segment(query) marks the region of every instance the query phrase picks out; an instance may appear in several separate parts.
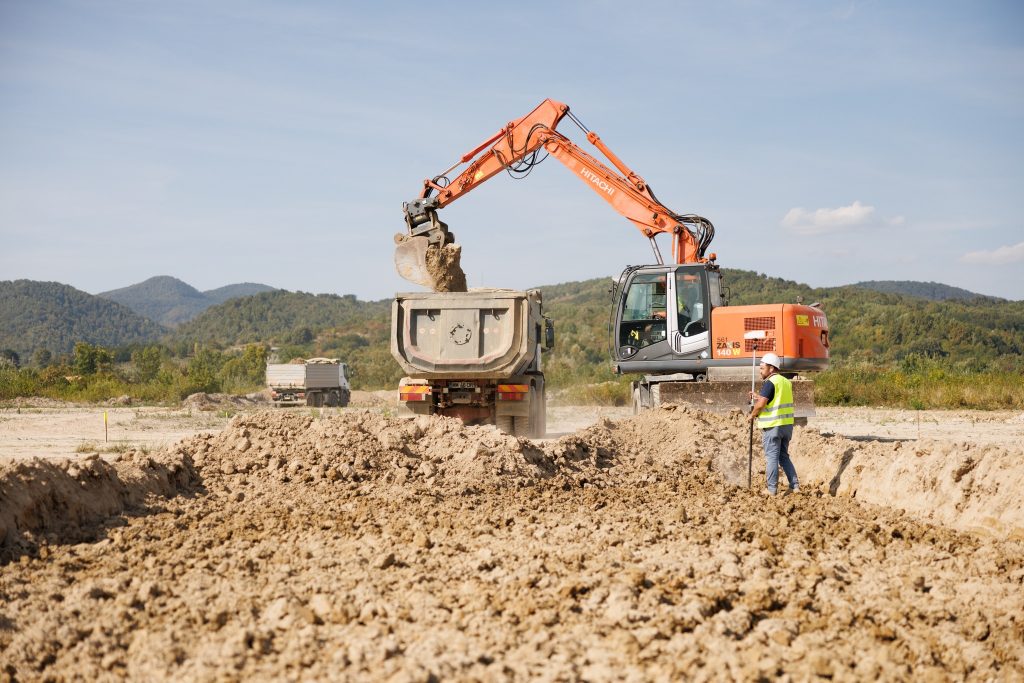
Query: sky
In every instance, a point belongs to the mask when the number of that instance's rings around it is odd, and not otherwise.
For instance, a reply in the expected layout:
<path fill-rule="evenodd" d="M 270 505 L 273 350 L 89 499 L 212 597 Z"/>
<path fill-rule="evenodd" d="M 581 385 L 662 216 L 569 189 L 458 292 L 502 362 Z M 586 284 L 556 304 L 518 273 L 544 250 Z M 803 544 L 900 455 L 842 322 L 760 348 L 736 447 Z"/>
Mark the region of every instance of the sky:
<path fill-rule="evenodd" d="M 257 282 L 294 291 L 347 294 L 374 301 L 418 289 L 395 274 L 393 234 L 405 231 L 401 207 L 431 178 L 547 97 L 564 102 L 674 210 L 711 219 L 719 264 L 824 287 L 870 280 L 934 281 L 1008 299 L 1024 299 L 1024 4 L 1017 2 L 558 1 L 501 3 L 411 2 L 118 1 L 0 0 L 0 279 L 55 280 L 94 294 L 168 274 L 204 290 L 238 282 Z M 440 212 L 459 241 L 470 286 L 521 288 L 616 275 L 626 266 L 655 261 L 646 239 L 551 156 L 522 181 L 500 174 Z M 590 145 L 567 119 L 558 128 L 584 148 Z"/>

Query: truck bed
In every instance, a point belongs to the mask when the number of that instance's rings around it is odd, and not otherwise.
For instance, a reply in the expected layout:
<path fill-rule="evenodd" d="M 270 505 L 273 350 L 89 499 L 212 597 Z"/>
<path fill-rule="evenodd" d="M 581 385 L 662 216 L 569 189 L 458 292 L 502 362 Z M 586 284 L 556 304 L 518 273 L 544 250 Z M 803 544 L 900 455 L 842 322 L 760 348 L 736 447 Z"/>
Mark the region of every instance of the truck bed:
<path fill-rule="evenodd" d="M 542 323 L 539 292 L 496 289 L 483 289 L 456 293 L 410 293 L 398 294 L 393 304 L 392 327 L 392 354 L 410 378 L 444 377 L 449 378 L 505 378 L 519 374 L 532 364 L 538 353 L 539 328 Z"/>

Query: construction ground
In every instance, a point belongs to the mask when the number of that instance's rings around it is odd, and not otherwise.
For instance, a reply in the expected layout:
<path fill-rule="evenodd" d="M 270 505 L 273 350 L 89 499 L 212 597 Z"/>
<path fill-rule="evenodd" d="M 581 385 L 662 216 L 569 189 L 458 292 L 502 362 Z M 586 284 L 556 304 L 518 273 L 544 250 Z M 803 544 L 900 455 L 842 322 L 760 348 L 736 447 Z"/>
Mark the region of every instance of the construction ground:
<path fill-rule="evenodd" d="M 32 401 L 0 411 L 0 681 L 133 679 L 138 680 L 630 680 L 811 679 L 1020 680 L 1024 673 L 1024 415 L 1017 413 L 947 413 L 822 408 L 808 427 L 799 429 L 792 448 L 803 490 L 774 498 L 763 496 L 763 456 L 755 439 L 752 489 L 747 488 L 749 430 L 741 415 L 716 416 L 672 405 L 632 416 L 622 409 L 551 407 L 548 438 L 531 442 L 445 418 L 396 419 L 381 395 L 357 394 L 349 408 L 272 410 L 243 401 L 198 398 L 181 409 L 74 407 Z"/>

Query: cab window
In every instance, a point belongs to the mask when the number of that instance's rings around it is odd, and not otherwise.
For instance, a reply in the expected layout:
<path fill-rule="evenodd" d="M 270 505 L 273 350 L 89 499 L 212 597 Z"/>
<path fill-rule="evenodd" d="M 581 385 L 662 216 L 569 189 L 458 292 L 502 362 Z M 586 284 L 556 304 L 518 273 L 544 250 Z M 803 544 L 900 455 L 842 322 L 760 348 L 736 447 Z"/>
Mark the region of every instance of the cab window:
<path fill-rule="evenodd" d="M 635 277 L 630 285 L 625 298 L 623 321 L 650 320 L 658 318 L 664 319 L 666 307 L 666 274 L 642 274 Z"/>
<path fill-rule="evenodd" d="M 638 274 L 631 282 L 624 298 L 621 329 L 619 341 L 620 345 L 643 347 L 665 340 L 666 336 L 666 313 L 667 275 L 663 273 Z"/>
<path fill-rule="evenodd" d="M 676 290 L 678 325 L 678 330 L 684 336 L 692 336 L 706 331 L 705 313 L 706 305 L 702 274 L 680 270 L 676 274 Z"/>

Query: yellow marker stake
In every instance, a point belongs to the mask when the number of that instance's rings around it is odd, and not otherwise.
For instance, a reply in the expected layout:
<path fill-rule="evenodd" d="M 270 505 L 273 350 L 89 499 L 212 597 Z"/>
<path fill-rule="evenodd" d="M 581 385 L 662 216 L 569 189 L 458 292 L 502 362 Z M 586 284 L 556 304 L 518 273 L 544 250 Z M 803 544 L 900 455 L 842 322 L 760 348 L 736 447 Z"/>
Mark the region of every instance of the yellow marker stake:
<path fill-rule="evenodd" d="M 103 414 L 104 427 L 105 439 L 105 443 L 108 442 L 108 418 L 107 411 L 104 411 Z"/>

